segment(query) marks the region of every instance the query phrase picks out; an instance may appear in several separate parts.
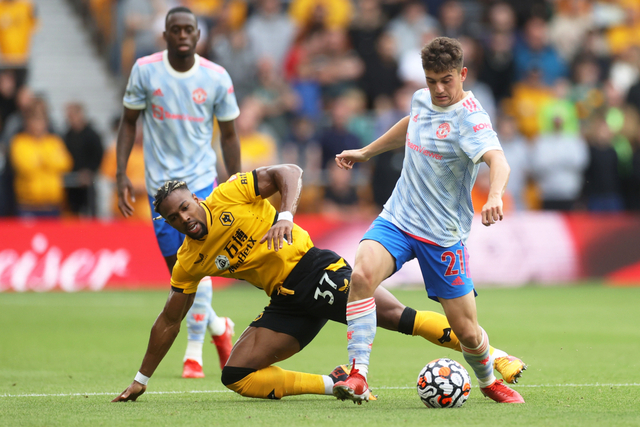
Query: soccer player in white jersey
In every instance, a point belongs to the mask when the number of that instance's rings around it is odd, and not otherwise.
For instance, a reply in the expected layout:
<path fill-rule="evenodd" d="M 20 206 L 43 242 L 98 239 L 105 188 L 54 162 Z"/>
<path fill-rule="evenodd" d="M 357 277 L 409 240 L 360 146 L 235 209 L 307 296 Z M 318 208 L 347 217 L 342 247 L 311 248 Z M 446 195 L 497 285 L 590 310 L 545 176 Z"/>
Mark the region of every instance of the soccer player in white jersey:
<path fill-rule="evenodd" d="M 118 207 L 125 217 L 131 216 L 133 208 L 129 200 L 133 198 L 133 187 L 126 174 L 127 163 L 134 141 L 138 117 L 143 116 L 143 141 L 146 185 L 153 213 L 153 193 L 168 180 L 179 180 L 187 182 L 197 196 L 204 199 L 211 193 L 216 183 L 216 155 L 211 145 L 212 141 L 214 116 L 218 119 L 221 136 L 221 147 L 227 172 L 230 176 L 240 171 L 240 147 L 234 123 L 239 113 L 231 79 L 225 69 L 195 54 L 196 44 L 200 36 L 196 18 L 188 8 L 176 7 L 167 12 L 163 36 L 167 44 L 167 50 L 139 59 L 132 68 L 123 102 L 124 108 L 117 140 L 117 173 Z M 183 378 L 203 378 L 202 348 L 206 330 L 210 332 L 219 354 L 221 368 L 225 365 L 232 347 L 233 323 L 230 319 L 217 316 L 211 305 L 212 293 L 210 277 L 200 282 L 194 303 L 187 315 L 188 341 L 183 367 Z M 163 221 L 153 221 L 158 243 L 170 273 L 176 261 L 177 252 L 185 237 Z"/>
<path fill-rule="evenodd" d="M 367 401 L 370 393 L 366 379 L 372 345 L 376 330 L 376 305 L 372 296 L 379 284 L 413 258 L 418 259 L 429 298 L 439 301 L 452 328 L 460 341 L 464 357 L 474 371 L 483 394 L 498 402 L 524 403 L 522 396 L 495 378 L 492 368 L 494 362 L 508 365 L 515 374 L 506 381 L 513 382 L 526 367 L 521 360 L 501 352 L 491 352 L 487 333 L 478 325 L 474 287 L 470 276 L 466 241 L 470 231 L 473 212 L 470 192 L 476 178 L 479 162 L 484 161 L 490 168 L 490 193 L 482 211 L 482 224 L 489 226 L 503 219 L 503 195 L 508 179 L 510 169 L 488 116 L 472 93 L 462 90 L 467 71 L 463 64 L 462 45 L 455 39 L 439 37 L 427 44 L 421 54 L 428 88 L 418 90 L 413 96 L 410 115 L 402 119 L 380 138 L 361 149 L 344 151 L 336 156 L 338 166 L 350 170 L 355 162 L 363 162 L 378 154 L 405 145 L 405 158 L 401 175 L 391 196 L 380 215 L 365 234 L 357 250 L 347 308 L 349 360 L 353 363 L 351 373 L 347 379 L 335 384 L 333 394 L 341 400 Z"/>

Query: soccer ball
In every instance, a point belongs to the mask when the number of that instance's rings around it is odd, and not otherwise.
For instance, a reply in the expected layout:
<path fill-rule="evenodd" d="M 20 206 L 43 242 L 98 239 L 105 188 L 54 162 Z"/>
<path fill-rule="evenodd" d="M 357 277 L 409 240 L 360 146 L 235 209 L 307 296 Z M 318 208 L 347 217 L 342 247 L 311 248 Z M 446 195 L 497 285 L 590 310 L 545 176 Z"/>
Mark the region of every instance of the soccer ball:
<path fill-rule="evenodd" d="M 471 382 L 470 377 L 467 371 L 462 365 L 455 361 L 447 358 L 441 358 L 429 362 L 421 371 L 417 380 L 417 388 L 418 394 L 423 403 L 428 407 L 435 408 L 452 408 L 461 407 L 465 402 L 469 395 L 471 387 Z"/>

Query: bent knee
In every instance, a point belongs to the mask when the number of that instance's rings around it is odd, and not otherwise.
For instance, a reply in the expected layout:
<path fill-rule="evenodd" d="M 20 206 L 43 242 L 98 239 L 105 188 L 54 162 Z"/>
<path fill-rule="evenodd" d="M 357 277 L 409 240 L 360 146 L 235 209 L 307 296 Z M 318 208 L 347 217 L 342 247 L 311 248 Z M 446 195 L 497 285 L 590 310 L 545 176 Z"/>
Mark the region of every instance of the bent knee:
<path fill-rule="evenodd" d="M 244 395 L 242 392 L 242 388 L 239 383 L 248 376 L 256 371 L 256 369 L 249 368 L 235 367 L 225 366 L 222 371 L 221 378 L 221 382 L 228 388 L 233 391 L 242 395 Z"/>
<path fill-rule="evenodd" d="M 375 274 L 371 268 L 365 267 L 360 267 L 353 270 L 351 277 L 351 289 L 366 290 L 371 292 L 369 293 L 373 293 L 380 282 L 375 278 Z"/>

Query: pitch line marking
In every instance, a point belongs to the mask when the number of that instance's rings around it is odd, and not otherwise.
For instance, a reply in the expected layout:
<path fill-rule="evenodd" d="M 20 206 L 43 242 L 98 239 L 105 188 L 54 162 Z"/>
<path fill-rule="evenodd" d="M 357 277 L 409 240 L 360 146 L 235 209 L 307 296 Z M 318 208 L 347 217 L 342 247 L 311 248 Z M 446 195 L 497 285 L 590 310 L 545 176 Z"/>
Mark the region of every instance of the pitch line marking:
<path fill-rule="evenodd" d="M 511 384 L 510 386 L 518 388 L 570 387 L 639 387 L 640 383 L 595 383 L 591 384 L 547 384 L 525 385 L 515 385 Z M 38 393 L 28 394 L 1 394 L 0 398 L 16 397 L 52 397 L 93 396 L 105 396 L 103 395 L 116 396 L 120 394 L 116 392 L 92 392 L 90 393 L 63 393 L 43 394 Z M 148 391 L 144 394 L 168 395 L 171 394 L 200 394 L 223 393 L 232 393 L 232 390 L 191 390 L 189 391 Z M 414 389 L 416 386 L 401 386 L 397 387 L 389 386 L 383 386 L 379 387 L 374 387 L 371 389 L 384 390 L 403 390 Z"/>

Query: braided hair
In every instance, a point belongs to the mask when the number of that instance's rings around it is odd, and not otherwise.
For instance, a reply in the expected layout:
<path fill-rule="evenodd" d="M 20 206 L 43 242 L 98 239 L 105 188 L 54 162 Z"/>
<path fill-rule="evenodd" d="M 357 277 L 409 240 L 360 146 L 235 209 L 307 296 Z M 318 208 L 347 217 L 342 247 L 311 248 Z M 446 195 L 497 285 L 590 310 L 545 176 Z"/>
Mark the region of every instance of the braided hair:
<path fill-rule="evenodd" d="M 160 215 L 159 208 L 160 204 L 175 190 L 182 189 L 189 190 L 185 181 L 171 180 L 165 182 L 162 186 L 158 188 L 154 196 L 154 203 L 153 201 L 154 211 Z"/>

